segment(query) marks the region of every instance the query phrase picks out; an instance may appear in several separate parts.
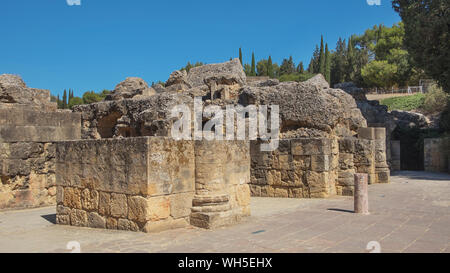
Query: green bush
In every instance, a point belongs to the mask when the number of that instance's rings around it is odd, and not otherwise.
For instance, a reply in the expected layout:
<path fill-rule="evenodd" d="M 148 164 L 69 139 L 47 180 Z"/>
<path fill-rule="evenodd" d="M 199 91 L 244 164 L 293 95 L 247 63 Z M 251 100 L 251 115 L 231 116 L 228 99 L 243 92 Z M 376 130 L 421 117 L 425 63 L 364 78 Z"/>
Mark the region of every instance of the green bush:
<path fill-rule="evenodd" d="M 425 100 L 425 95 L 420 93 L 413 95 L 409 96 L 397 97 L 389 98 L 381 100 L 380 104 L 388 106 L 389 111 L 396 110 L 410 111 L 413 110 L 418 109 L 423 107 Z"/>
<path fill-rule="evenodd" d="M 424 104 L 422 108 L 428 113 L 436 113 L 443 112 L 447 107 L 449 100 L 449 95 L 443 91 L 443 89 L 438 87 L 437 85 L 432 85 L 429 89 L 425 96 Z"/>
<path fill-rule="evenodd" d="M 291 81 L 302 82 L 308 80 L 314 76 L 314 74 L 306 73 L 300 74 L 302 73 L 295 73 L 291 74 L 285 74 L 280 76 L 279 78 L 280 82 L 286 82 Z"/>

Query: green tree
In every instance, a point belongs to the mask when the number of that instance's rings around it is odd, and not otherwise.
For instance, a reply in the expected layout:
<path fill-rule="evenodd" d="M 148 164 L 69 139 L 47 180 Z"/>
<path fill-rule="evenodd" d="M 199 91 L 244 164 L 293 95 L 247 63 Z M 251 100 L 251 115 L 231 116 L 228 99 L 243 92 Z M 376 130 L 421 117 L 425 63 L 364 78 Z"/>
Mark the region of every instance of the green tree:
<path fill-rule="evenodd" d="M 251 76 L 256 76 L 256 64 L 254 52 L 252 52 L 252 56 L 251 71 Z"/>
<path fill-rule="evenodd" d="M 325 51 L 325 72 L 324 76 L 328 83 L 331 83 L 331 57 L 330 52 L 328 48 L 328 44 L 326 44 Z"/>
<path fill-rule="evenodd" d="M 67 109 L 67 92 L 65 88 L 63 94 L 62 109 Z"/>
<path fill-rule="evenodd" d="M 385 88 L 389 88 L 393 86 L 395 82 L 395 75 L 397 71 L 397 66 L 390 64 L 386 61 L 373 61 L 367 65 L 362 69 L 361 73 L 364 80 L 367 85 L 381 87 Z"/>
<path fill-rule="evenodd" d="M 68 108 L 72 109 L 74 107 L 72 106 L 84 104 L 84 102 L 82 98 L 76 97 L 72 97 L 69 102 L 68 104 Z"/>
<path fill-rule="evenodd" d="M 280 75 L 288 74 L 292 74 L 296 72 L 295 64 L 293 60 L 292 56 L 290 56 L 289 59 L 284 59 L 280 67 Z"/>
<path fill-rule="evenodd" d="M 301 74 L 304 74 L 305 73 L 303 61 L 302 63 L 301 61 L 297 67 L 297 72 Z"/>
<path fill-rule="evenodd" d="M 267 75 L 271 78 L 275 77 L 274 76 L 273 65 L 271 56 L 269 56 L 267 64 Z"/>
<path fill-rule="evenodd" d="M 319 69 L 318 73 L 321 73 L 323 76 L 325 73 L 325 58 L 324 45 L 323 36 L 321 36 L 321 42 L 319 56 Z"/>
<path fill-rule="evenodd" d="M 345 81 L 346 59 L 347 45 L 345 39 L 339 38 L 338 43 L 337 41 L 336 48 L 334 54 L 332 54 L 331 59 L 332 59 L 331 66 L 331 70 L 330 74 L 331 80 L 331 85 L 334 86 L 334 84 L 341 83 Z"/>
<path fill-rule="evenodd" d="M 447 0 L 393 0 L 392 4 L 395 11 L 399 13 L 404 24 L 405 32 L 404 44 L 415 63 L 429 75 L 439 82 L 446 92 L 450 92 L 450 36 L 449 32 L 450 26 L 450 2 Z"/>
<path fill-rule="evenodd" d="M 243 49 L 239 48 L 239 58 L 241 65 L 244 65 L 243 60 L 242 50 Z"/>
<path fill-rule="evenodd" d="M 268 76 L 268 60 L 263 59 L 258 62 L 256 66 L 257 66 L 257 76 Z"/>

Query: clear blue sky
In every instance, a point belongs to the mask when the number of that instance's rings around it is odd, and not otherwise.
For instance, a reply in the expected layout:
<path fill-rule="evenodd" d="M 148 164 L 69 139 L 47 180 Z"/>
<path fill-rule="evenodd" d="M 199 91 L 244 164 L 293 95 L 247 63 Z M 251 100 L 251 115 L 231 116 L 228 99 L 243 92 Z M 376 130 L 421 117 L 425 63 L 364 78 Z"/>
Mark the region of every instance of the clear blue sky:
<path fill-rule="evenodd" d="M 296 63 L 303 61 L 307 66 L 316 44 L 320 43 L 321 34 L 333 50 L 338 38 L 363 33 L 365 29 L 381 23 L 389 26 L 401 20 L 392 8 L 389 0 L 381 0 L 381 6 L 369 6 L 365 0 L 223 0 L 173 0 L 169 1 L 143 0 L 81 0 L 81 6 L 68 6 L 65 0 L 0 0 L 0 74 L 7 73 L 20 74 L 30 87 L 50 89 L 53 94 L 62 94 L 63 89 L 73 88 L 77 96 L 88 90 L 113 89 L 116 84 L 130 76 L 141 77 L 149 83 L 160 80 L 165 81 L 171 72 L 185 65 L 188 61 L 212 63 L 227 61 L 231 57 L 238 57 L 238 48 L 243 47 L 244 62 L 251 63 L 251 53 L 254 49 L 257 60 L 271 55 L 274 61 L 280 63 L 284 57 L 293 56 Z"/>

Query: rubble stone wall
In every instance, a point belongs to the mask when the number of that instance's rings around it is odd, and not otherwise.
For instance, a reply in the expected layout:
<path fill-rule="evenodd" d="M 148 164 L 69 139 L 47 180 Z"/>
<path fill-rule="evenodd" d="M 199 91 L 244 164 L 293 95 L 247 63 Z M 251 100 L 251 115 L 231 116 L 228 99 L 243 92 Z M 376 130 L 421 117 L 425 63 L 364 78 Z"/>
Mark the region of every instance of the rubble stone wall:
<path fill-rule="evenodd" d="M 249 164 L 245 165 L 245 156 L 248 152 L 245 142 L 208 143 L 189 141 L 177 141 L 163 137 L 139 137 L 115 139 L 68 141 L 58 143 L 56 147 L 57 224 L 87 227 L 149 232 L 154 232 L 186 226 L 190 223 L 205 228 L 211 228 L 235 222 L 239 217 L 248 215 L 250 194 L 248 188 Z"/>
<path fill-rule="evenodd" d="M 0 108 L 0 176 L 1 180 L 0 189 L 0 209 L 12 209 L 36 207 L 54 205 L 56 192 L 55 183 L 55 148 L 53 144 L 56 141 L 80 138 L 80 115 L 68 112 L 47 112 L 37 111 L 30 107 L 33 110 L 28 110 L 23 107 L 16 107 Z"/>

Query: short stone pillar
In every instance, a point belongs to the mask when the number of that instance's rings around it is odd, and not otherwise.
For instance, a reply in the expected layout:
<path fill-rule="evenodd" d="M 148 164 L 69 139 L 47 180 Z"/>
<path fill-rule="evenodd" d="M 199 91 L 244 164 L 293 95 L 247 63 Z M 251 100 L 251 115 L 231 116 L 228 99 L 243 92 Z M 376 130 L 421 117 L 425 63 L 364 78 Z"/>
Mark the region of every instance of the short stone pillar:
<path fill-rule="evenodd" d="M 195 141 L 195 193 L 190 221 L 191 225 L 209 229 L 215 228 L 236 223 L 241 217 L 250 215 L 250 189 L 248 184 L 250 181 L 250 174 L 249 141 L 203 141 Z"/>
<path fill-rule="evenodd" d="M 368 175 L 366 174 L 361 174 L 359 173 L 354 175 L 355 182 L 354 201 L 354 212 L 358 214 L 362 214 L 367 215 L 369 214 L 368 193 Z"/>
<path fill-rule="evenodd" d="M 390 179 L 390 171 L 388 163 L 387 165 L 386 146 L 386 128 L 374 128 L 375 138 L 375 165 L 376 179 L 376 183 L 389 183 Z"/>

